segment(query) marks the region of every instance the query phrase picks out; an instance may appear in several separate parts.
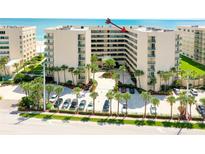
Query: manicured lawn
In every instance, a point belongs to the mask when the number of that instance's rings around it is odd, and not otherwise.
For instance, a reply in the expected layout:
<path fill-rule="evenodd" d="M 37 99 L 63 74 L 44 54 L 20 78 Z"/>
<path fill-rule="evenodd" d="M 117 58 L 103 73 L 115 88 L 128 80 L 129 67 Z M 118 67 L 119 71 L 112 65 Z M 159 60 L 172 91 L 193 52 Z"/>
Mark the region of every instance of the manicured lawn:
<path fill-rule="evenodd" d="M 181 66 L 179 66 L 181 70 L 189 70 L 194 71 L 198 74 L 196 75 L 201 75 L 205 74 L 205 66 L 198 63 L 194 61 L 189 58 L 182 55 L 179 57 L 181 58 L 180 65 Z"/>
<path fill-rule="evenodd" d="M 182 128 L 186 128 L 193 129 L 191 128 L 200 129 L 205 129 L 205 124 L 201 123 L 197 123 L 179 122 L 161 121 L 143 120 L 137 120 L 119 119 L 113 119 L 109 118 L 109 119 L 104 118 L 80 117 L 74 116 L 56 115 L 49 114 L 31 113 L 21 113 L 20 116 L 27 118 L 35 118 L 47 120 L 52 119 L 68 121 L 70 120 L 73 121 L 94 122 L 100 123 L 115 124 L 126 124 L 140 126 L 158 126 L 165 127 Z"/>

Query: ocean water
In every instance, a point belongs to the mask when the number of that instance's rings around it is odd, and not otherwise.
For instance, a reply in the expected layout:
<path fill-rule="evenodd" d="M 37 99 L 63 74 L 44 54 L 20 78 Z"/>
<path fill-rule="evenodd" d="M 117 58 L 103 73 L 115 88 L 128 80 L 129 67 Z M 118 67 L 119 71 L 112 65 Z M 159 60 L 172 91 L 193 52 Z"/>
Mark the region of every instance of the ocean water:
<path fill-rule="evenodd" d="M 36 26 L 37 28 L 37 40 L 41 41 L 43 40 L 44 30 L 45 28 L 50 27 L 62 25 L 82 25 L 86 26 L 93 25 L 106 25 L 105 22 L 106 19 L 57 19 L 29 18 L 0 18 L 0 25 L 4 25 L 23 26 Z M 151 26 L 165 28 L 174 29 L 177 27 L 175 26 L 184 25 L 205 25 L 205 20 L 161 20 L 155 19 L 157 20 L 151 19 L 134 19 L 130 20 L 120 19 L 111 20 L 118 25 L 126 25 L 124 26 L 134 25 Z"/>

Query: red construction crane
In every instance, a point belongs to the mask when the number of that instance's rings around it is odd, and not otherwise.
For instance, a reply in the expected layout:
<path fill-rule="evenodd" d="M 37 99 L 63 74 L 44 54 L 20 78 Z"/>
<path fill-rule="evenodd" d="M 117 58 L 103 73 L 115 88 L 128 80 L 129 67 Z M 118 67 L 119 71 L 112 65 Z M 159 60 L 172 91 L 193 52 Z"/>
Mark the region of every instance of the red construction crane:
<path fill-rule="evenodd" d="M 122 33 L 123 32 L 124 33 L 128 31 L 124 28 L 126 27 L 121 27 L 115 24 L 110 20 L 112 19 L 107 18 L 105 23 L 108 24 L 110 24 L 120 29 Z"/>

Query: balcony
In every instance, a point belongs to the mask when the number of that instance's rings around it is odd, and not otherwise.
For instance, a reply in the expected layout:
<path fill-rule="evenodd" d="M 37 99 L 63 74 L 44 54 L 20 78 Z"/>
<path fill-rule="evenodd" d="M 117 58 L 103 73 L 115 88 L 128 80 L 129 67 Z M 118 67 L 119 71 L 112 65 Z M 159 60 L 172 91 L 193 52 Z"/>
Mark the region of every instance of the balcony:
<path fill-rule="evenodd" d="M 53 41 L 51 42 L 52 41 L 47 41 L 43 43 L 46 45 L 53 45 Z"/>
<path fill-rule="evenodd" d="M 148 47 L 148 50 L 156 50 L 156 48 L 154 47 Z"/>
<path fill-rule="evenodd" d="M 148 64 L 155 64 L 155 61 L 148 61 Z"/>
<path fill-rule="evenodd" d="M 156 40 L 154 39 L 148 39 L 148 43 L 156 43 Z"/>
<path fill-rule="evenodd" d="M 49 35 L 45 35 L 44 38 L 45 39 L 53 39 L 53 36 Z"/>
<path fill-rule="evenodd" d="M 85 44 L 78 44 L 78 47 L 85 47 Z"/>

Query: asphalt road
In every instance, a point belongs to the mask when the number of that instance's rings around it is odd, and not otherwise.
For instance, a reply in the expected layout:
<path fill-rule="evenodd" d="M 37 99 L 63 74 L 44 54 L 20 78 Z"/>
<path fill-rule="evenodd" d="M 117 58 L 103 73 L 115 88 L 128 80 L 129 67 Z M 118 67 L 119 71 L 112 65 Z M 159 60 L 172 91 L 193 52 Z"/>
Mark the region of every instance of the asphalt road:
<path fill-rule="evenodd" d="M 32 118 L 26 119 L 28 118 L 19 117 L 16 111 L 16 101 L 8 100 L 6 101 L 0 101 L 0 134 L 4 134 L 8 135 L 12 134 L 16 135 L 27 134 L 44 134 L 57 135 L 66 134 L 70 135 L 73 134 L 77 135 L 81 134 L 90 135 L 123 135 L 123 134 L 127 135 L 131 134 L 146 135 L 196 135 L 205 134 L 205 130 L 188 129 L 166 128 L 160 127 L 138 126 L 127 125 L 105 124 L 101 124 L 90 122 L 67 121 L 55 120 L 44 120 Z"/>

